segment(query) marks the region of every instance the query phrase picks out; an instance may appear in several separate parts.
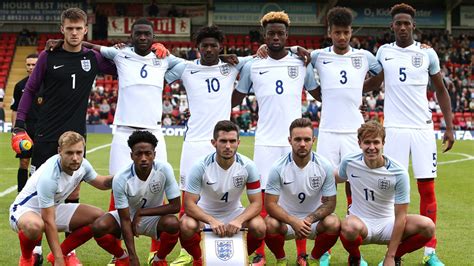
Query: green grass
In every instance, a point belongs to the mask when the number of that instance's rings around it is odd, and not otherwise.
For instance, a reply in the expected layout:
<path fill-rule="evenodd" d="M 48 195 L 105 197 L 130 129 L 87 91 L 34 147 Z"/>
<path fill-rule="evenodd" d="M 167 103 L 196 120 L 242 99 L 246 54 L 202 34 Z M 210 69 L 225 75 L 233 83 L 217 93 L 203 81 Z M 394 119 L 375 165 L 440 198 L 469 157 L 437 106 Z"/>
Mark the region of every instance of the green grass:
<path fill-rule="evenodd" d="M 438 246 L 437 251 L 441 259 L 448 265 L 471 265 L 474 260 L 474 255 L 472 251 L 472 216 L 474 212 L 472 188 L 474 187 L 474 181 L 472 172 L 473 160 L 457 162 L 442 163 L 465 158 L 462 154 L 474 155 L 474 141 L 458 141 L 451 152 L 445 154 L 439 153 L 438 178 L 436 184 L 438 203 L 438 222 L 437 226 Z M 13 265 L 17 263 L 20 252 L 17 235 L 10 229 L 8 219 L 8 208 L 17 193 L 13 192 L 0 198 L 0 233 L 3 237 L 0 243 L 0 265 Z M 10 135 L 2 133 L 0 137 L 0 192 L 16 184 L 16 177 L 18 162 L 10 148 Z M 94 241 L 90 241 L 76 250 L 84 265 L 104 265 L 110 260 L 110 255 L 98 247 Z M 84 183 L 81 189 L 81 202 L 98 206 L 105 210 L 107 209 L 110 195 L 110 191 L 99 191 Z M 176 137 L 167 137 L 168 158 L 178 177 L 182 138 Z M 95 167 L 99 174 L 108 174 L 109 147 L 88 154 L 87 157 Z M 371 245 L 360 248 L 364 257 L 371 265 L 378 263 L 384 255 L 385 250 L 384 246 Z M 111 142 L 112 136 L 107 134 L 88 134 L 87 149 L 91 149 Z M 333 249 L 332 265 L 346 265 L 347 254 L 339 241 Z M 143 265 L 147 257 L 149 245 L 149 239 L 140 236 L 137 240 L 137 248 Z M 252 158 L 253 153 L 253 138 L 243 136 L 239 152 Z M 415 181 L 411 179 L 412 188 L 411 195 L 410 213 L 418 213 L 419 199 Z M 404 265 L 421 265 L 422 250 L 404 256 Z M 339 201 L 336 212 L 340 218 L 344 217 L 345 201 L 343 186 L 338 187 L 338 197 Z M 294 241 L 287 241 L 286 246 L 287 256 L 293 266 L 296 256 Z M 275 261 L 271 252 L 267 249 L 268 265 L 273 265 Z M 171 261 L 178 255 L 179 247 L 178 245 L 167 259 Z M 45 253 L 50 252 L 47 243 L 44 239 L 43 248 Z M 308 241 L 308 252 L 312 246 L 312 241 Z"/>

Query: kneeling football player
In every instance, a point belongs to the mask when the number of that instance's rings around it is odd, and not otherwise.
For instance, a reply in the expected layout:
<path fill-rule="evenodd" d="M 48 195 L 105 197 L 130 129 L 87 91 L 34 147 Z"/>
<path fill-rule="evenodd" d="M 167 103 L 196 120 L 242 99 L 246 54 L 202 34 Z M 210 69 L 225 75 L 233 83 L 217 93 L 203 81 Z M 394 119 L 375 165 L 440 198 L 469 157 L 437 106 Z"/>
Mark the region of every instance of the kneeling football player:
<path fill-rule="evenodd" d="M 96 239 L 109 238 L 117 239 L 123 237 L 128 253 L 124 253 L 116 240 L 113 245 L 102 245 L 100 246 L 116 257 L 115 265 L 140 265 L 138 257 L 135 249 L 134 236 L 145 235 L 155 239 L 160 239 L 161 245 L 154 258 L 153 265 L 167 265 L 166 257 L 172 250 L 178 241 L 179 233 L 179 223 L 177 218 L 174 214 L 179 212 L 180 204 L 180 192 L 171 165 L 161 161 L 155 161 L 155 150 L 158 140 L 153 134 L 147 131 L 135 131 L 129 136 L 128 145 L 131 150 L 131 158 L 133 163 L 124 168 L 115 175 L 113 182 L 113 192 L 116 210 L 107 213 L 95 221 L 92 227 Z M 163 204 L 165 193 L 169 204 Z"/>
<path fill-rule="evenodd" d="M 405 254 L 421 248 L 434 236 L 435 226 L 430 218 L 419 215 L 408 215 L 407 213 L 410 196 L 409 176 L 407 170 L 397 162 L 382 153 L 385 140 L 385 129 L 378 122 L 370 121 L 361 126 L 358 130 L 358 140 L 361 152 L 348 155 L 343 158 L 336 178 L 338 182 L 350 181 L 353 201 L 347 217 L 342 221 L 340 238 L 343 245 L 349 254 L 349 265 L 367 265 L 360 253 L 359 246 L 365 244 L 388 244 L 388 248 L 383 261 L 378 265 L 401 265 L 401 257 Z"/>
<path fill-rule="evenodd" d="M 265 191 L 265 207 L 269 215 L 266 219 L 267 232 L 265 242 L 277 259 L 277 265 L 287 265 L 287 260 L 285 256 L 284 245 L 285 240 L 294 239 L 315 239 L 315 244 L 312 250 L 308 261 L 308 265 L 317 265 L 317 259 L 320 265 L 329 265 L 330 256 L 327 251 L 335 244 L 339 236 L 340 224 L 339 218 L 333 213 L 336 205 L 336 189 L 333 169 L 329 161 L 311 151 L 315 138 L 313 134 L 312 122 L 306 118 L 298 118 L 291 123 L 289 131 L 290 135 L 288 139 L 293 150 L 279 159 L 272 167 L 269 174 L 269 179 Z"/>
<path fill-rule="evenodd" d="M 193 265 L 202 265 L 202 253 L 199 244 L 201 239 L 200 230 L 207 226 L 217 235 L 231 237 L 243 228 L 248 228 L 247 243 L 248 254 L 252 254 L 265 238 L 265 222 L 259 215 L 262 207 L 262 201 L 260 189 L 260 182 L 257 170 L 254 163 L 248 158 L 238 153 L 237 149 L 240 143 L 238 126 L 229 121 L 219 121 L 214 128 L 212 143 L 216 150 L 194 165 L 187 177 L 184 201 L 185 213 L 180 222 L 180 238 L 181 244 L 193 258 Z M 250 204 L 245 209 L 241 203 L 240 199 L 245 187 Z"/>

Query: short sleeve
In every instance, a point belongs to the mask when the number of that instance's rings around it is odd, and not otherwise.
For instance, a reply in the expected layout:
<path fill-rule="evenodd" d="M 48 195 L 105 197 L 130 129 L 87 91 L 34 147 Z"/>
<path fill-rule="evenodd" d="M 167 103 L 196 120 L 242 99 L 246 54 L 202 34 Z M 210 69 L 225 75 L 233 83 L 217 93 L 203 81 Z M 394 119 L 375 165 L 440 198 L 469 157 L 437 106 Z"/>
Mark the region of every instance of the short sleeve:
<path fill-rule="evenodd" d="M 265 190 L 265 193 L 273 195 L 280 195 L 281 193 L 281 178 L 280 174 L 276 165 L 274 165 L 270 170 L 267 183 Z"/>
<path fill-rule="evenodd" d="M 112 183 L 112 188 L 115 205 L 116 210 L 117 209 L 124 209 L 129 207 L 128 200 L 126 193 L 126 184 L 128 179 L 126 175 L 127 172 L 121 172 L 114 176 Z"/>
<path fill-rule="evenodd" d="M 369 67 L 369 72 L 374 76 L 378 74 L 382 71 L 382 67 L 378 60 L 377 60 L 373 54 L 365 50 L 362 50 L 366 55 Z"/>
<path fill-rule="evenodd" d="M 181 58 L 179 58 L 175 56 L 170 54 L 164 59 L 168 61 L 168 70 L 173 68 L 174 67 L 178 64 L 184 62 L 185 62 L 185 60 Z"/>
<path fill-rule="evenodd" d="M 200 194 L 202 187 L 202 178 L 204 174 L 205 170 L 204 162 L 200 161 L 192 167 L 192 168 L 186 179 L 185 190 L 187 192 L 195 194 Z"/>
<path fill-rule="evenodd" d="M 339 166 L 338 174 L 340 178 L 346 181 L 348 180 L 346 169 L 347 169 L 348 161 L 348 156 L 345 156 L 341 161 L 340 165 Z"/>
<path fill-rule="evenodd" d="M 172 167 L 169 163 L 166 163 L 161 169 L 166 179 L 165 191 L 166 197 L 168 200 L 172 199 L 177 198 L 180 196 L 180 192 Z"/>
<path fill-rule="evenodd" d="M 260 179 L 257 168 L 254 162 L 253 161 L 249 161 L 245 166 L 246 169 L 248 174 L 247 185 L 247 195 L 259 193 L 261 192 L 260 182 Z"/>
<path fill-rule="evenodd" d="M 325 180 L 322 187 L 322 196 L 327 196 L 325 197 L 337 195 L 337 192 L 335 183 L 334 170 L 332 164 L 327 160 L 321 157 L 319 157 L 319 161 L 325 172 L 326 173 Z"/>
<path fill-rule="evenodd" d="M 240 92 L 240 93 L 247 94 L 250 92 L 252 86 L 251 77 L 251 64 L 256 61 L 252 60 L 248 62 L 244 65 L 244 66 L 240 72 L 240 79 L 237 86 L 236 90 Z"/>
<path fill-rule="evenodd" d="M 311 64 L 314 66 L 312 67 L 316 67 L 316 65 L 317 59 L 321 51 L 321 49 L 316 49 L 318 50 L 314 50 L 310 53 L 311 59 Z"/>
<path fill-rule="evenodd" d="M 431 76 L 437 74 L 440 70 L 440 66 L 439 59 L 434 49 L 431 48 L 426 50 L 427 53 L 429 58 L 429 73 Z"/>
<path fill-rule="evenodd" d="M 119 51 L 120 50 L 114 47 L 111 47 L 101 46 L 100 51 L 101 55 L 110 60 L 112 60 L 118 55 Z"/>
<path fill-rule="evenodd" d="M 181 79 L 181 77 L 187 65 L 187 63 L 183 61 L 177 64 L 172 68 L 165 72 L 165 79 L 167 83 L 172 83 L 176 81 L 177 80 Z"/>
<path fill-rule="evenodd" d="M 98 174 L 97 173 L 92 166 L 88 160 L 84 158 L 82 164 L 82 168 L 83 166 L 85 170 L 85 174 L 83 178 L 83 179 L 85 182 L 89 182 L 93 180 L 97 177 Z"/>
<path fill-rule="evenodd" d="M 409 176 L 408 172 L 404 169 L 400 169 L 396 176 L 395 193 L 395 204 L 406 204 L 410 202 L 410 191 Z"/>
<path fill-rule="evenodd" d="M 240 70 L 241 72 L 242 68 L 246 65 L 245 64 L 253 59 L 253 56 L 248 56 L 244 57 L 238 57 L 239 63 L 235 66 L 239 72 Z"/>
<path fill-rule="evenodd" d="M 313 64 L 308 64 L 308 66 L 306 66 L 306 75 L 305 77 L 304 86 L 307 91 L 310 91 L 316 89 L 319 85 L 316 80 L 315 78 L 314 69 L 312 65 Z"/>

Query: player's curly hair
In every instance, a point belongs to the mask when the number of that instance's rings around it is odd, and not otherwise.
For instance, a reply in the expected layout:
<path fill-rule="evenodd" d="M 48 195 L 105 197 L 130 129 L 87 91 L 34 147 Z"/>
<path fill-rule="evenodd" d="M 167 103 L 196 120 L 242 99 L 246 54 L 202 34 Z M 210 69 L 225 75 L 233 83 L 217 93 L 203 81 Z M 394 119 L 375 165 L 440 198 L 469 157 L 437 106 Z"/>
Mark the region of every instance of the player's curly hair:
<path fill-rule="evenodd" d="M 221 44 L 224 40 L 224 35 L 223 31 L 218 28 L 217 26 L 213 25 L 211 26 L 206 26 L 199 29 L 196 33 L 194 38 L 197 45 L 199 45 L 201 41 L 205 38 L 215 38 Z"/>
<path fill-rule="evenodd" d="M 135 20 L 133 24 L 132 25 L 131 29 L 133 30 L 134 26 L 137 25 L 148 25 L 152 27 L 153 29 L 153 25 L 151 21 L 145 18 L 140 18 L 136 20 Z"/>
<path fill-rule="evenodd" d="M 64 10 L 61 14 L 61 25 L 63 25 L 66 18 L 72 21 L 76 21 L 80 20 L 84 21 L 85 24 L 87 24 L 87 14 L 82 9 L 74 7 L 75 8 L 71 8 Z"/>
<path fill-rule="evenodd" d="M 76 144 L 82 142 L 85 147 L 85 140 L 83 136 L 76 132 L 72 131 L 67 131 L 62 134 L 61 135 L 58 140 L 58 146 L 61 148 L 67 146 L 75 145 Z"/>
<path fill-rule="evenodd" d="M 260 21 L 261 25 L 261 26 L 265 28 L 267 24 L 272 23 L 279 23 L 286 24 L 284 25 L 288 28 L 290 25 L 290 20 L 288 14 L 287 14 L 283 11 L 271 11 L 273 12 L 269 12 L 262 17 Z"/>
<path fill-rule="evenodd" d="M 413 19 L 415 17 L 416 11 L 413 7 L 407 4 L 403 3 L 401 3 L 393 6 L 390 11 L 392 18 L 396 15 L 401 13 L 405 14 L 409 14 Z"/>
<path fill-rule="evenodd" d="M 329 10 L 329 11 L 327 15 L 327 22 L 329 27 L 333 26 L 347 27 L 352 25 L 353 17 L 351 10 L 347 8 L 343 7 L 334 7 Z"/>
<path fill-rule="evenodd" d="M 362 126 L 358 129 L 357 136 L 359 141 L 362 142 L 365 138 L 370 137 L 381 137 L 383 142 L 385 141 L 385 135 L 386 135 L 384 127 L 378 122 L 374 120 L 371 120 L 367 122 L 361 125 Z"/>
<path fill-rule="evenodd" d="M 227 120 L 222 120 L 217 123 L 214 128 L 213 135 L 214 140 L 217 140 L 219 131 L 229 132 L 236 131 L 237 133 L 237 138 L 239 138 L 239 128 L 236 124 L 231 121 Z"/>
<path fill-rule="evenodd" d="M 311 120 L 307 118 L 297 118 L 299 119 L 295 119 L 290 125 L 289 132 L 291 137 L 292 130 L 295 128 L 303 128 L 307 127 L 311 129 L 312 131 L 314 130 L 313 127 Z"/>
<path fill-rule="evenodd" d="M 156 148 L 158 141 L 156 137 L 150 132 L 149 131 L 145 131 L 135 130 L 130 136 L 127 142 L 131 150 L 135 144 L 143 142 L 151 144 L 154 148 Z"/>

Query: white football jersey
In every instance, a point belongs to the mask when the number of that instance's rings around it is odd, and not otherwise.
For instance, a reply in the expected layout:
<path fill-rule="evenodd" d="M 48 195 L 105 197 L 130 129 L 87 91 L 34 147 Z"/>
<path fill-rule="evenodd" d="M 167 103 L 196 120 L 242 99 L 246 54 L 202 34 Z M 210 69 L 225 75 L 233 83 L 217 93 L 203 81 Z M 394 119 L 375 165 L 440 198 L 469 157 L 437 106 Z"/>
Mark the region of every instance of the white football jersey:
<path fill-rule="evenodd" d="M 319 130 L 322 131 L 348 133 L 355 133 L 360 126 L 364 121 L 359 109 L 362 102 L 362 90 L 366 74 L 370 71 L 371 74 L 375 75 L 382 71 L 382 67 L 371 53 L 365 50 L 351 48 L 346 54 L 342 55 L 336 54 L 331 46 L 323 49 L 315 50 L 311 53 L 311 62 L 318 72 L 320 80 L 322 103 L 321 120 Z"/>
<path fill-rule="evenodd" d="M 287 138 L 289 134 L 288 130 L 292 121 L 301 117 L 302 89 L 311 90 L 315 89 L 317 86 L 314 76 L 314 72 L 311 66 L 305 67 L 302 60 L 295 55 L 289 53 L 283 59 L 276 60 L 269 57 L 264 59 L 256 58 L 246 64 L 241 72 L 241 78 L 238 83 L 237 90 L 242 93 L 248 93 L 252 91 L 255 93 L 259 107 L 257 127 L 255 141 L 255 145 L 276 146 L 289 146 Z"/>
<path fill-rule="evenodd" d="M 255 164 L 248 158 L 238 153 L 235 156 L 235 161 L 231 167 L 225 170 L 220 167 L 216 160 L 216 153 L 214 152 L 195 164 L 188 175 L 186 185 L 185 191 L 194 194 L 201 195 L 197 205 L 210 215 L 214 216 L 238 209 L 243 207 L 241 201 L 241 196 L 245 188 L 248 195 L 252 194 L 261 193 L 259 178 Z"/>
<path fill-rule="evenodd" d="M 312 152 L 311 159 L 305 167 L 301 168 L 296 165 L 291 152 L 282 157 L 275 163 L 270 171 L 268 182 L 265 189 L 265 193 L 279 196 L 278 205 L 282 207 L 288 213 L 297 217 L 302 218 L 315 211 L 321 204 L 321 197 L 335 196 L 337 192 L 336 189 L 333 168 L 328 160 Z"/>
<path fill-rule="evenodd" d="M 63 203 L 69 196 L 81 181 L 89 182 L 93 180 L 97 177 L 97 174 L 89 162 L 84 158 L 82 163 L 78 170 L 74 171 L 72 175 L 69 175 L 61 170 L 60 155 L 56 154 L 48 159 L 41 167 L 37 169 L 34 173 L 28 180 L 25 186 L 17 196 L 13 204 L 13 208 L 17 205 L 35 209 L 39 212 L 41 208 L 48 208 Z"/>
<path fill-rule="evenodd" d="M 179 197 L 180 193 L 173 171 L 172 167 L 168 162 L 154 161 L 152 171 L 145 181 L 141 180 L 136 174 L 134 164 L 132 164 L 122 170 L 114 176 L 112 186 L 116 209 L 120 209 L 129 208 L 129 210 L 132 218 L 139 208 L 153 208 L 163 205 L 164 195 L 169 200 Z"/>
<path fill-rule="evenodd" d="M 189 109 L 191 115 L 186 126 L 185 141 L 210 141 L 213 137 L 213 129 L 217 122 L 223 120 L 229 120 L 231 115 L 231 99 L 235 81 L 240 70 L 252 57 L 248 57 L 239 57 L 239 64 L 235 66 L 219 61 L 217 65 L 209 66 L 201 65 L 199 59 L 192 61 L 186 61 L 178 64 L 167 72 L 165 77 L 169 84 L 181 78 L 186 91 Z"/>
<path fill-rule="evenodd" d="M 112 47 L 101 47 L 101 54 L 105 57 L 114 61 L 116 65 L 119 78 L 119 85 L 117 106 L 114 118 L 115 125 L 155 129 L 160 127 L 162 115 L 162 96 L 165 72 L 176 64 L 184 60 L 170 55 L 163 59 L 158 59 L 152 52 L 145 56 L 136 54 L 133 47 L 128 47 L 121 49 L 116 49 Z"/>
<path fill-rule="evenodd" d="M 386 44 L 380 47 L 376 56 L 377 60 L 382 64 L 384 72 L 385 93 L 384 108 L 384 127 L 391 127 L 410 128 L 423 129 L 432 129 L 433 125 L 431 113 L 428 105 L 427 92 L 427 87 L 430 75 L 435 75 L 440 71 L 439 60 L 437 54 L 432 48 L 426 49 L 422 49 L 419 42 L 414 42 L 413 44 L 405 48 L 398 47 L 395 43 Z"/>
<path fill-rule="evenodd" d="M 339 170 L 339 176 L 343 179 L 348 180 L 351 186 L 352 198 L 352 204 L 348 212 L 359 217 L 372 219 L 394 217 L 394 204 L 408 204 L 410 201 L 410 187 L 409 176 L 407 170 L 397 162 L 390 158 L 384 155 L 385 161 L 385 165 L 379 168 L 374 169 L 370 169 L 366 164 L 362 153 L 359 152 L 350 154 L 343 158 Z"/>

